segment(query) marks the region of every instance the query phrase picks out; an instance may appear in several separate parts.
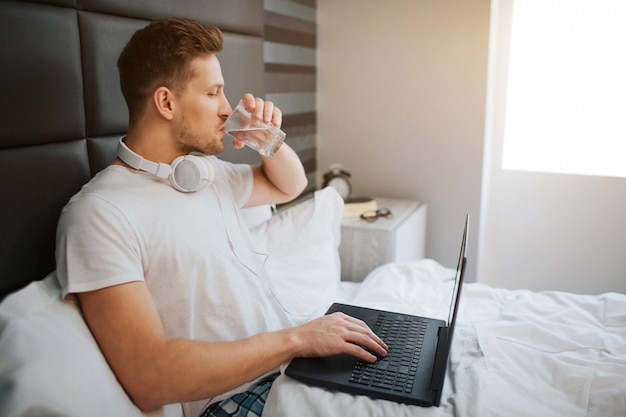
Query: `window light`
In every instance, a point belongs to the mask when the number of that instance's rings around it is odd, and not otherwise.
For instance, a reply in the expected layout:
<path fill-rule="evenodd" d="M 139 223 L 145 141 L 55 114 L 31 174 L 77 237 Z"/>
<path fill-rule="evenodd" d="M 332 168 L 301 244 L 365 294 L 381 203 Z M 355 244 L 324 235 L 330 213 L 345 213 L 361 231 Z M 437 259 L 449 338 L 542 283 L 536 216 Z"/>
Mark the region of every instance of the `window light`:
<path fill-rule="evenodd" d="M 512 21 L 503 154 L 503 168 L 508 169 L 577 174 L 626 177 L 626 23 L 626 0 L 523 0 L 514 2 Z"/>

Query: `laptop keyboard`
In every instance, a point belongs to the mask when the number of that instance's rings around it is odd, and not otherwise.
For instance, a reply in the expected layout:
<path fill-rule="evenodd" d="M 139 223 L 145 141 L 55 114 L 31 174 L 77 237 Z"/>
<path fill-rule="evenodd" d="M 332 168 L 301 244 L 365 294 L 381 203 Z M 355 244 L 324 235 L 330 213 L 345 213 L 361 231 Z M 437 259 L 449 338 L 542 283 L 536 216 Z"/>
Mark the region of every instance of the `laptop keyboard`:
<path fill-rule="evenodd" d="M 398 315 L 391 313 L 381 313 L 375 325 L 379 328 L 378 335 L 389 347 L 387 356 L 374 363 L 370 363 L 359 360 L 356 364 L 351 375 L 350 382 L 399 392 L 410 393 L 413 387 L 422 345 L 427 325 L 425 321 L 417 317 Z"/>

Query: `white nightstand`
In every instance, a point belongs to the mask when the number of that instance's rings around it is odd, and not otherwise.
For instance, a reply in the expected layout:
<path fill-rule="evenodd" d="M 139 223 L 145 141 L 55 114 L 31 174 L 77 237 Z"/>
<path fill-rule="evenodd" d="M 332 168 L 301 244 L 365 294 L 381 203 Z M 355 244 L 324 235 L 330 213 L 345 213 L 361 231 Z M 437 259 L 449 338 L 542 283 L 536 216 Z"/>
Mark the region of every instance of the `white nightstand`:
<path fill-rule="evenodd" d="M 389 218 L 380 218 L 373 222 L 367 222 L 357 217 L 347 217 L 342 219 L 341 232 L 341 243 L 339 249 L 341 264 L 341 274 L 342 280 L 351 281 L 360 281 L 376 267 L 385 263 L 395 261 L 410 261 L 424 258 L 427 205 L 417 201 L 380 198 L 376 198 L 378 208 L 389 208 L 394 215 Z"/>

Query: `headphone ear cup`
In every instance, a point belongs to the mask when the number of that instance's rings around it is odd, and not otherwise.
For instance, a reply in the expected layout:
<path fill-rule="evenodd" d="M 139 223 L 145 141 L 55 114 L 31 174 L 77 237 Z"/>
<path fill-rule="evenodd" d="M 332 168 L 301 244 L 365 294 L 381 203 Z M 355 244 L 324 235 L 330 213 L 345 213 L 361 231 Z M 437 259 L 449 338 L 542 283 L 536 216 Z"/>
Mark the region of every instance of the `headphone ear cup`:
<path fill-rule="evenodd" d="M 208 158 L 200 156 L 190 155 L 177 157 L 171 164 L 171 173 L 169 179 L 173 187 L 179 191 L 184 192 L 195 192 L 212 183 L 214 177 L 213 168 Z"/>

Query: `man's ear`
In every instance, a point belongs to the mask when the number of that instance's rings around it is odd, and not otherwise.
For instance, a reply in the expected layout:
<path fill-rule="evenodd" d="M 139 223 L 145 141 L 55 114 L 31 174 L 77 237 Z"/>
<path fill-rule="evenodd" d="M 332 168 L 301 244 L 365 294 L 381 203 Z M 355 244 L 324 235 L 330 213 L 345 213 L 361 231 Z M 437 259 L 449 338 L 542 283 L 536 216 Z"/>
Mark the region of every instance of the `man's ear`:
<path fill-rule="evenodd" d="M 174 99 L 174 95 L 167 87 L 161 86 L 155 90 L 153 96 L 153 100 L 156 108 L 159 113 L 163 117 L 168 120 L 173 120 Z"/>

